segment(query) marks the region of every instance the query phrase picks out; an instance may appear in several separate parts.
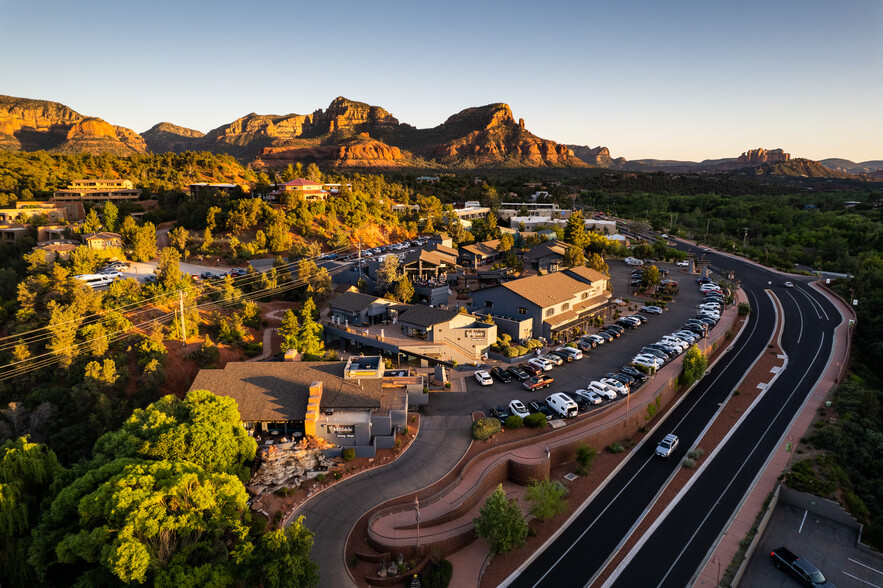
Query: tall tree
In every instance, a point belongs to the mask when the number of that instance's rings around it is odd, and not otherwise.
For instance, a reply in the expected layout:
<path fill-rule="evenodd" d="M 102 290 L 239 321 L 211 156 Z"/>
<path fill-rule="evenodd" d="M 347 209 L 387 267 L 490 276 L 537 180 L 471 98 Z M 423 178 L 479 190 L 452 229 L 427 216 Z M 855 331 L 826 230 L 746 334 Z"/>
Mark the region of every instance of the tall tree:
<path fill-rule="evenodd" d="M 307 361 L 313 361 L 320 360 L 323 356 L 325 352 L 324 343 L 322 339 L 323 327 L 315 320 L 316 306 L 312 298 L 307 298 L 303 305 L 301 312 L 301 326 L 298 339 L 303 358 Z"/>
<path fill-rule="evenodd" d="M 562 263 L 565 267 L 571 268 L 585 265 L 586 261 L 585 257 L 584 250 L 574 245 L 569 245 L 565 251 L 565 254 Z"/>
<path fill-rule="evenodd" d="M 319 567 L 308 558 L 313 544 L 313 534 L 305 527 L 303 515 L 283 529 L 279 529 L 265 533 L 261 539 L 260 547 L 256 550 L 254 572 L 252 579 L 255 585 L 261 584 L 266 588 L 306 588 L 316 586 L 319 580 Z"/>
<path fill-rule="evenodd" d="M 189 238 L 189 231 L 182 226 L 176 226 L 168 232 L 169 244 L 183 253 L 187 246 Z"/>
<path fill-rule="evenodd" d="M 387 255 L 386 257 L 375 272 L 375 286 L 380 294 L 384 295 L 395 287 L 399 276 L 399 258 L 395 255 Z"/>
<path fill-rule="evenodd" d="M 576 210 L 571 213 L 564 230 L 564 241 L 579 248 L 584 250 L 589 243 L 589 239 L 586 233 L 585 220 L 580 210 Z"/>
<path fill-rule="evenodd" d="M 588 258 L 586 263 L 588 267 L 596 270 L 605 275 L 609 277 L 611 272 L 607 263 L 602 256 L 597 253 L 592 253 L 590 257 Z"/>
<path fill-rule="evenodd" d="M 148 222 L 138 228 L 135 234 L 132 245 L 132 257 L 137 261 L 147 261 L 154 258 L 157 252 L 156 239 L 156 229 L 153 223 Z"/>
<path fill-rule="evenodd" d="M 283 353 L 291 349 L 295 350 L 299 349 L 300 324 L 296 314 L 290 309 L 285 312 L 278 332 L 282 338 L 281 349 Z"/>
<path fill-rule="evenodd" d="M 528 532 L 528 527 L 523 514 L 515 499 L 508 500 L 501 483 L 488 498 L 480 511 L 480 516 L 473 519 L 475 530 L 477 535 L 487 540 L 493 554 L 504 553 L 523 546 Z"/>
<path fill-rule="evenodd" d="M 102 227 L 100 219 L 95 209 L 91 209 L 86 216 L 83 226 L 83 232 L 86 234 L 96 233 L 100 231 Z"/>
<path fill-rule="evenodd" d="M 103 210 L 104 224 L 107 230 L 112 232 L 115 231 L 118 220 L 119 210 L 117 206 L 112 202 L 109 201 L 105 203 Z"/>
<path fill-rule="evenodd" d="M 407 277 L 403 275 L 398 278 L 392 291 L 392 298 L 403 303 L 410 303 L 415 294 L 415 290 L 411 282 Z"/>
<path fill-rule="evenodd" d="M 503 233 L 500 237 L 500 241 L 497 247 L 497 251 L 505 253 L 511 250 L 514 245 L 514 237 L 509 233 Z"/>
<path fill-rule="evenodd" d="M 159 281 L 167 291 L 171 292 L 179 289 L 183 286 L 184 280 L 183 276 L 180 270 L 180 262 L 181 256 L 177 249 L 170 247 L 164 247 L 159 252 L 156 270 L 159 277 Z"/>

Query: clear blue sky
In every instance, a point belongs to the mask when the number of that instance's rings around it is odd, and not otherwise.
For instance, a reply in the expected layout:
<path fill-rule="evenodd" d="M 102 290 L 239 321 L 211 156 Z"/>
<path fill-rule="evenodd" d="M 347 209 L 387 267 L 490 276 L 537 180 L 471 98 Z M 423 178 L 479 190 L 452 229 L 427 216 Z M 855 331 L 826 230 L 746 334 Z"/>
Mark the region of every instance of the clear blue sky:
<path fill-rule="evenodd" d="M 337 95 L 381 106 L 402 121 L 422 128 L 435 126 L 463 108 L 505 101 L 533 134 L 563 143 L 608 147 L 614 157 L 700 160 L 735 156 L 752 147 L 782 148 L 794 155 L 812 158 L 842 157 L 856 161 L 883 159 L 883 4 L 880 0 L 602 1 L 423 2 L 419 0 L 351 2 L 153 0 L 137 2 L 122 0 L 0 0 L 0 94 L 59 101 L 76 111 L 142 132 L 162 120 L 205 132 L 251 112 L 263 114 L 308 113 L 327 106 Z"/>

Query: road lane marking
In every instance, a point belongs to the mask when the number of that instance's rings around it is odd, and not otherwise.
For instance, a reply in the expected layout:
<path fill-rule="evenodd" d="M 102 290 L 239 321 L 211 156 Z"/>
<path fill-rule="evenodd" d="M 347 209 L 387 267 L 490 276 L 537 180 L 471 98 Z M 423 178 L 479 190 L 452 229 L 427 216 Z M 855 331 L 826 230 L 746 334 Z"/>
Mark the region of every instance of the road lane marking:
<path fill-rule="evenodd" d="M 706 515 L 697 527 L 669 568 L 659 584 L 663 584 L 673 570 L 675 566 L 683 556 L 692 542 L 703 527 L 708 519 L 720 503 L 722 498 L 729 490 L 732 485 L 738 478 L 748 462 L 757 450 L 760 445 L 761 440 L 767 435 L 772 427 L 805 379 L 810 371 L 806 371 L 786 399 L 782 402 L 779 410 L 770 420 L 768 425 L 762 434 L 758 436 L 757 441 L 751 451 L 746 457 L 727 485 L 720 494 L 718 498 L 708 511 Z M 813 360 L 808 365 L 813 365 L 824 347 L 825 339 L 823 335 Z"/>
<path fill-rule="evenodd" d="M 801 523 L 798 530 L 798 534 L 802 533 L 802 530 L 805 523 L 806 517 L 808 513 L 808 510 L 805 510 Z"/>
<path fill-rule="evenodd" d="M 848 558 L 848 560 L 856 564 L 872 571 L 878 574 L 879 574 L 883 575 L 883 571 L 878 570 L 860 562 L 857 560 L 850 558 Z"/>
<path fill-rule="evenodd" d="M 791 299 L 794 303 L 798 311 L 800 319 L 800 328 L 797 341 L 798 345 L 801 342 L 803 330 L 803 314 L 800 305 L 794 297 L 790 292 L 786 292 Z M 819 311 L 816 311 L 817 316 Z"/>
<path fill-rule="evenodd" d="M 852 578 L 862 583 L 875 588 L 883 588 L 883 587 L 880 586 L 864 580 L 855 576 L 844 571 L 843 574 Z"/>

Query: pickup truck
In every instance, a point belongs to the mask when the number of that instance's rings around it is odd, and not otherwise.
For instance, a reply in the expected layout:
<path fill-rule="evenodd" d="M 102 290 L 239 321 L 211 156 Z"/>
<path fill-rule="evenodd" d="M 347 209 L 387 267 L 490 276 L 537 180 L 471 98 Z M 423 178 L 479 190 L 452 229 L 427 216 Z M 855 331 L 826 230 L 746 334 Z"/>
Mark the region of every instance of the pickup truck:
<path fill-rule="evenodd" d="M 827 580 L 820 570 L 806 560 L 799 558 L 792 552 L 783 546 L 770 551 L 770 555 L 777 568 L 787 570 L 793 575 L 805 586 L 814 588 L 819 587 L 834 588 L 833 584 Z"/>
<path fill-rule="evenodd" d="M 523 386 L 530 391 L 538 390 L 542 388 L 548 388 L 552 384 L 554 380 L 552 377 L 541 374 L 539 374 L 528 379 L 523 382 Z"/>

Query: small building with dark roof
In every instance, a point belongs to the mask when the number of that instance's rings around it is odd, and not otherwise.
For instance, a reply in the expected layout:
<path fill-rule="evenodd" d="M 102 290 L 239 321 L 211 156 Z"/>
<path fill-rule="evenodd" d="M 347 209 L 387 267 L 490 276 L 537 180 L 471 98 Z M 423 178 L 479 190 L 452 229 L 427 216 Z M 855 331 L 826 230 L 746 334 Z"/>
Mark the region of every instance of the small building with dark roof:
<path fill-rule="evenodd" d="M 558 271 L 564 258 L 568 245 L 563 241 L 557 239 L 553 239 L 538 244 L 531 248 L 524 256 L 525 265 L 534 269 L 545 271 L 554 272 Z"/>
<path fill-rule="evenodd" d="M 496 262 L 501 256 L 501 252 L 497 250 L 500 240 L 495 238 L 494 240 L 482 242 L 464 246 L 460 248 L 459 260 L 461 265 L 465 267 L 476 267 Z"/>
<path fill-rule="evenodd" d="M 221 369 L 201 369 L 189 390 L 203 389 L 234 399 L 237 403 L 244 426 L 256 436 L 297 438 L 306 434 L 322 438 L 340 447 L 355 447 L 359 456 L 373 456 L 376 449 L 392 447 L 396 428 L 406 425 L 409 392 L 422 391 L 423 384 L 420 378 L 411 376 L 390 378 L 385 377 L 385 367 L 381 357 L 356 357 L 347 362 L 231 362 Z"/>
<path fill-rule="evenodd" d="M 329 302 L 329 318 L 335 322 L 357 326 L 377 324 L 391 320 L 397 314 L 394 307 L 400 305 L 396 301 L 356 292 L 344 292 Z"/>
<path fill-rule="evenodd" d="M 108 232 L 100 232 L 83 235 L 83 239 L 87 247 L 91 249 L 103 250 L 122 247 L 122 239 L 119 234 Z"/>

